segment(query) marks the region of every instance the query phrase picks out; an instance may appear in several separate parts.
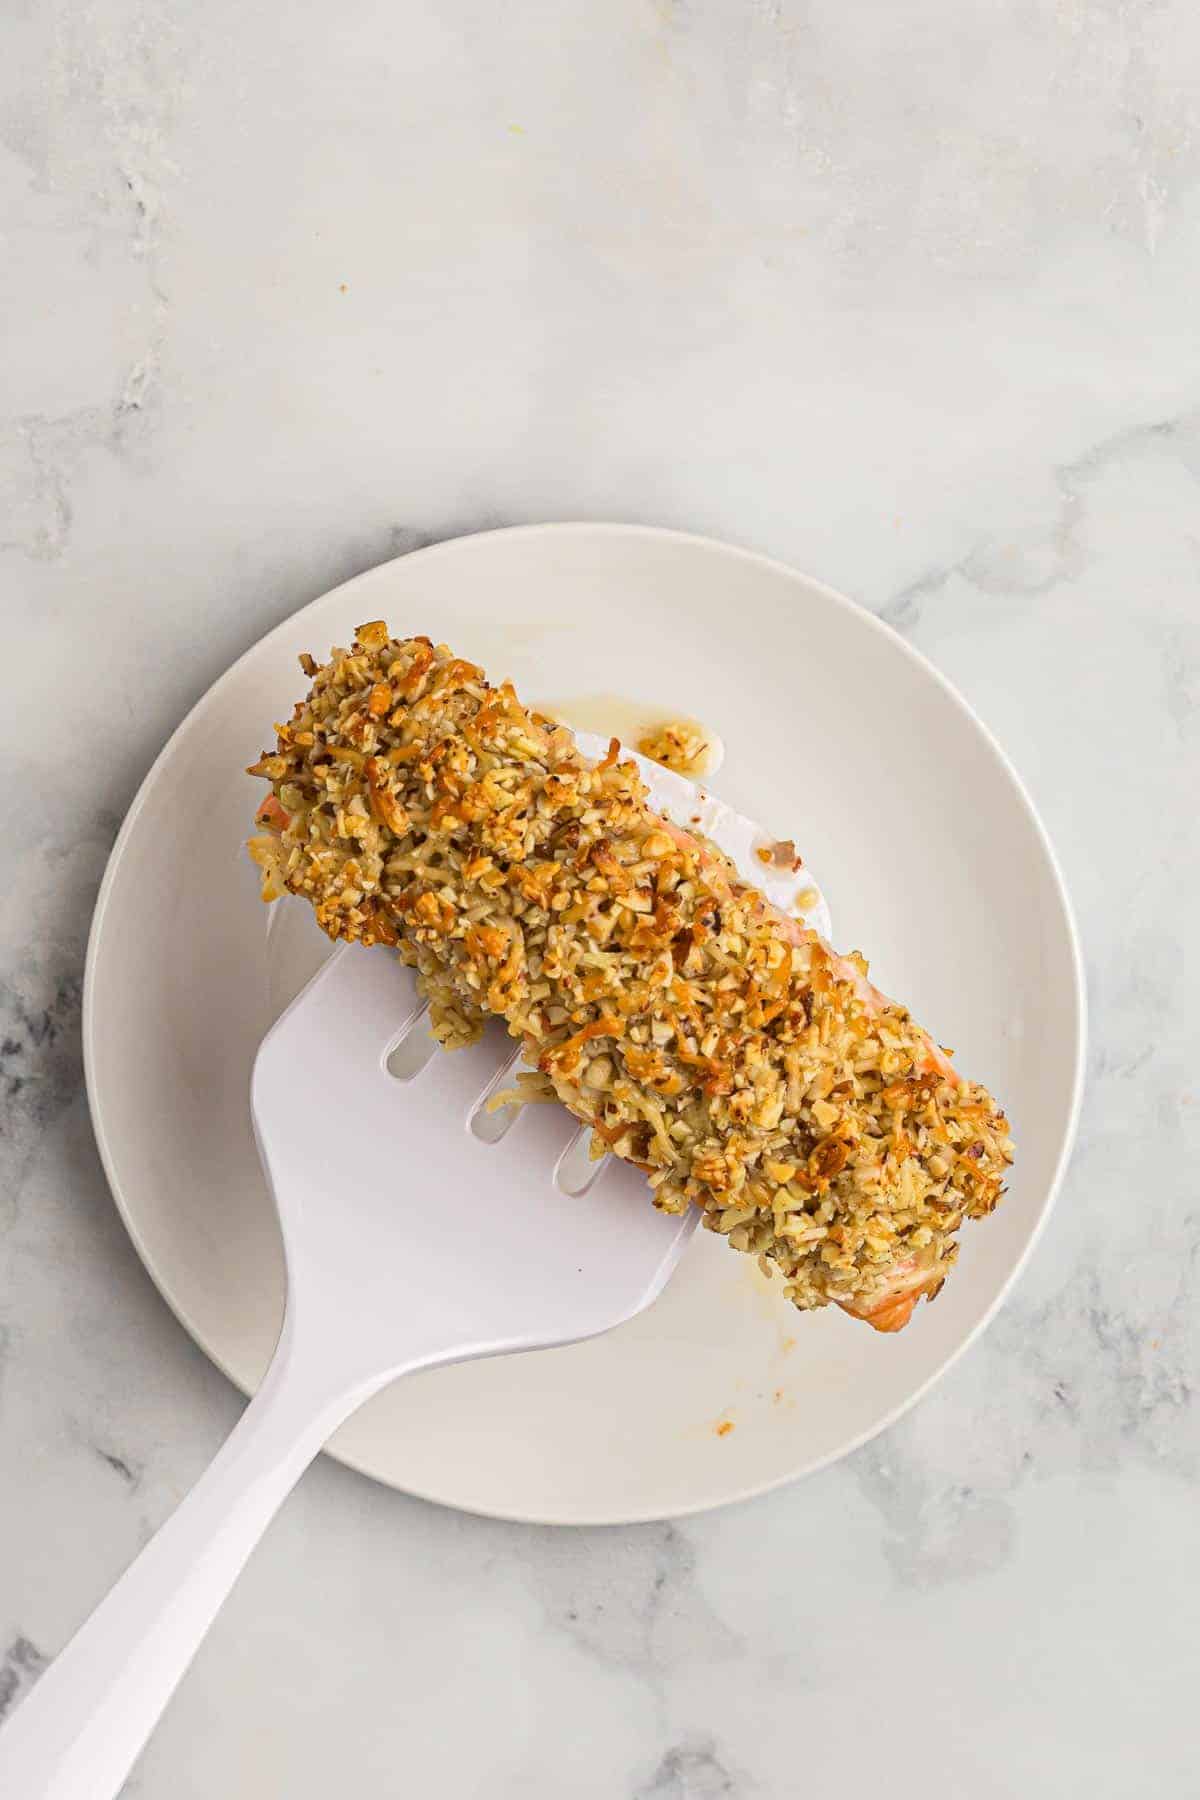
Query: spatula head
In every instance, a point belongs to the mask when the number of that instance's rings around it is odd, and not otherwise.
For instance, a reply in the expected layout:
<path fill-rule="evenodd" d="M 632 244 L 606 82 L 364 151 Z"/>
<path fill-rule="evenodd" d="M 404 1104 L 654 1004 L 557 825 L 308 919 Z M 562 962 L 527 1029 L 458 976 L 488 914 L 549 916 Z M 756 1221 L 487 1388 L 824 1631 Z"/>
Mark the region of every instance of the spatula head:
<path fill-rule="evenodd" d="M 566 1343 L 602 1332 L 641 1312 L 666 1284 L 699 1217 L 658 1213 L 644 1174 L 610 1155 L 591 1174 L 582 1158 L 578 1123 L 557 1103 L 522 1106 L 501 1137 L 484 1105 L 514 1057 L 517 1045 L 496 1025 L 470 1049 L 424 1056 L 428 1031 L 413 975 L 387 948 L 339 948 L 267 1035 L 254 1064 L 252 1106 L 258 1146 L 275 1196 L 285 1243 L 291 1303 L 317 1307 L 368 1339 L 379 1357 L 394 1346 L 397 1366 L 414 1366 L 413 1344 L 429 1344 L 419 1363 Z"/>

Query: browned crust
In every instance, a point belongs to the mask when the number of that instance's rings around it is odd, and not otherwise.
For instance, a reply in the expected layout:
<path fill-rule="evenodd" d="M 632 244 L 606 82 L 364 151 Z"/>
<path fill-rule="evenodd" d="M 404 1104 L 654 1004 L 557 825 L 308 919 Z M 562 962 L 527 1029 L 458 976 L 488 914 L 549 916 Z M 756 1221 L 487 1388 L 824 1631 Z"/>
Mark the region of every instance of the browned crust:
<path fill-rule="evenodd" d="M 489 1013 L 503 1017 L 560 1099 L 616 1153 L 646 1169 L 661 1209 L 703 1208 L 705 1223 L 783 1274 L 793 1301 L 806 1309 L 834 1302 L 884 1332 L 901 1328 L 922 1293 L 935 1293 L 954 1258 L 957 1226 L 995 1206 L 1011 1151 L 1005 1117 L 983 1088 L 963 1080 L 926 1032 L 867 982 L 865 960 L 838 956 L 812 931 L 780 914 L 715 851 L 653 812 L 635 768 L 612 752 L 594 769 L 577 753 L 571 733 L 527 712 L 508 683 L 493 687 L 477 667 L 423 638 L 395 640 L 375 621 L 312 673 L 313 688 L 252 772 L 270 779 L 277 806 L 259 812 L 267 833 L 251 841 L 269 899 L 286 890 L 307 897 L 330 936 L 395 945 L 420 972 L 446 1044 L 469 1040 Z"/>

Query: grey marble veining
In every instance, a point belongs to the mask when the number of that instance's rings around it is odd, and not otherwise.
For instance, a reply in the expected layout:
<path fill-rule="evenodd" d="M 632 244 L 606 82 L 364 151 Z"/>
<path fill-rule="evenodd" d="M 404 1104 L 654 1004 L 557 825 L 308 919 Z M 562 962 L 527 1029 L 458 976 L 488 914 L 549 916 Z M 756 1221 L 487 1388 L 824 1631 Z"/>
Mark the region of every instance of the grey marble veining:
<path fill-rule="evenodd" d="M 10 673 L 1 728 L 7 848 L 0 904 L 0 1709 L 4 1715 L 194 1479 L 241 1404 L 166 1313 L 115 1218 L 90 1134 L 81 1084 L 78 1011 L 85 933 L 106 854 L 142 773 L 183 711 L 243 647 L 308 598 L 385 557 L 460 531 L 553 516 L 642 519 L 725 536 L 783 557 L 859 597 L 928 653 L 970 698 L 1031 785 L 1062 857 L 1083 931 L 1093 1018 L 1090 1078 L 1078 1150 L 1061 1203 L 1020 1286 L 985 1337 L 902 1424 L 833 1470 L 758 1502 L 677 1524 L 562 1534 L 435 1511 L 320 1462 L 256 1554 L 128 1788 L 140 1800 L 316 1800 L 332 1794 L 617 1800 L 782 1800 L 809 1792 L 991 1797 L 1194 1793 L 1200 1527 L 1195 896 L 1200 890 L 1200 89 L 1200 17 L 1191 0 L 905 0 L 857 8 L 837 0 L 571 0 L 503 10 L 472 0 L 246 10 L 228 0 L 11 7 L 0 30 L 0 570 Z"/>

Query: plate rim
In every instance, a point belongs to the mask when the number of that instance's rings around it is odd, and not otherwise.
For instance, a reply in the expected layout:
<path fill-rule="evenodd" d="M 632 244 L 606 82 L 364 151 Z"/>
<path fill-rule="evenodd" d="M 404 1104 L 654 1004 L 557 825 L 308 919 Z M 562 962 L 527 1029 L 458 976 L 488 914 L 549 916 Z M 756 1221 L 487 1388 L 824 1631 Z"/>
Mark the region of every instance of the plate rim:
<path fill-rule="evenodd" d="M 1054 1166 L 1028 1238 L 989 1306 L 938 1367 L 868 1428 L 808 1463 L 734 1489 L 718 1498 L 704 1497 L 680 1508 L 554 1515 L 517 1508 L 477 1507 L 413 1486 L 403 1486 L 367 1466 L 360 1458 L 326 1445 L 320 1453 L 396 1492 L 471 1515 L 513 1523 L 579 1527 L 631 1525 L 688 1517 L 754 1499 L 817 1473 L 846 1458 L 891 1427 L 932 1390 L 986 1330 L 1015 1287 L 1042 1236 L 1065 1179 L 1076 1141 L 1085 1085 L 1088 1032 L 1087 984 L 1081 939 L 1063 870 L 1046 826 L 1022 776 L 986 723 L 940 669 L 880 616 L 833 587 L 778 558 L 712 536 L 648 524 L 577 519 L 519 524 L 450 536 L 375 564 L 305 602 L 252 642 L 196 699 L 161 747 L 138 786 L 109 853 L 93 911 L 86 944 L 81 1016 L 83 1072 L 91 1127 L 113 1203 L 139 1259 L 160 1296 L 196 1346 L 248 1401 L 254 1396 L 194 1325 L 184 1304 L 165 1287 L 120 1184 L 98 1094 L 95 1001 L 96 973 L 104 925 L 118 871 L 141 814 L 163 776 L 174 746 L 233 679 L 243 663 L 273 639 L 287 632 L 302 613 L 374 580 L 397 563 L 433 558 L 493 540 L 590 534 L 674 542 L 757 566 L 820 593 L 823 599 L 887 640 L 936 685 L 985 742 L 1010 782 L 1044 854 L 1066 934 L 1074 1012 L 1073 1063 L 1069 1103 Z"/>

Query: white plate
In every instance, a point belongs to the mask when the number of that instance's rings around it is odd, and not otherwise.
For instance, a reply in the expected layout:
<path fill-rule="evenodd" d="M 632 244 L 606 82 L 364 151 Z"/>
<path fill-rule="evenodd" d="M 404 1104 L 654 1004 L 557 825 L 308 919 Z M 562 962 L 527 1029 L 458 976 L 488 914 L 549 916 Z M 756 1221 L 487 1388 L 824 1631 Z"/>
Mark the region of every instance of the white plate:
<path fill-rule="evenodd" d="M 706 540 L 645 528 L 583 524 L 522 528 L 450 541 L 374 569 L 304 609 L 252 648 L 191 711 L 146 778 L 115 845 L 93 922 L 85 992 L 84 1046 L 93 1122 L 116 1201 L 147 1268 L 189 1332 L 243 1390 L 256 1387 L 272 1350 L 284 1299 L 280 1243 L 249 1130 L 248 1078 L 255 1046 L 319 941 L 295 902 L 288 956 L 268 958 L 256 879 L 242 848 L 262 785 L 242 775 L 303 689 L 296 653 L 322 654 L 369 617 L 446 640 L 533 699 L 606 692 L 700 717 L 726 739 L 719 795 L 797 843 L 820 871 L 841 948 L 865 948 L 875 981 L 905 1002 L 1009 1108 L 1018 1149 L 1010 1193 L 993 1219 L 965 1229 L 961 1261 L 941 1297 L 897 1337 L 881 1336 L 835 1312 L 796 1314 L 741 1255 L 700 1233 L 668 1291 L 648 1313 L 608 1337 L 572 1348 L 463 1366 L 404 1381 L 371 1402 L 332 1441 L 335 1456 L 409 1492 L 495 1516 L 570 1524 L 673 1516 L 754 1494 L 839 1457 L 890 1422 L 942 1372 L 992 1313 L 1034 1241 L 1066 1163 L 1082 1085 L 1083 991 L 1079 952 L 1061 877 L 1030 801 L 996 744 L 942 678 L 889 629 L 833 592 L 769 560 Z"/>

